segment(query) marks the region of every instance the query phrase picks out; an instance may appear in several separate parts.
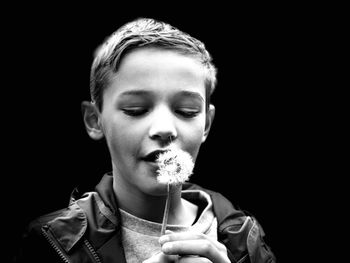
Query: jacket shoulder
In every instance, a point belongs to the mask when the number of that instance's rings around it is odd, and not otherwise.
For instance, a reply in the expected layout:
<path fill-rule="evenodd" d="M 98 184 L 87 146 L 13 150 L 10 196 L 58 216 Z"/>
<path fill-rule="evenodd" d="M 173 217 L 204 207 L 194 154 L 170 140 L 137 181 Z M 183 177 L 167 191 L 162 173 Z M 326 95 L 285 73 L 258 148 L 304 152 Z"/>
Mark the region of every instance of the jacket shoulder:
<path fill-rule="evenodd" d="M 83 235 L 86 229 L 87 223 L 86 215 L 82 209 L 78 204 L 78 199 L 71 199 L 71 201 L 67 207 L 53 211 L 35 218 L 28 223 L 22 235 L 19 250 L 15 258 L 14 262 L 37 262 L 38 256 L 46 262 L 62 262 L 60 254 L 68 253 L 71 249 L 79 240 Z M 91 196 L 84 196 L 85 199 L 91 199 Z M 61 252 L 57 253 L 58 248 Z"/>
<path fill-rule="evenodd" d="M 65 213 L 66 207 L 46 214 L 38 217 L 29 222 L 26 227 L 22 235 L 19 245 L 18 249 L 15 254 L 13 258 L 13 262 L 19 263 L 36 262 L 60 262 L 63 260 L 58 257 L 58 254 L 54 251 L 49 243 L 46 239 L 43 232 L 43 227 L 49 222 L 59 217 Z"/>
<path fill-rule="evenodd" d="M 275 262 L 275 257 L 270 248 L 264 241 L 263 238 L 265 234 L 263 231 L 261 226 L 253 215 L 245 211 L 236 208 L 229 199 L 218 192 L 206 189 L 198 185 L 194 184 L 186 183 L 183 189 L 190 190 L 203 190 L 211 196 L 213 204 L 213 209 L 218 221 L 218 238 L 224 243 L 228 250 L 228 256 L 232 262 L 249 262 L 256 263 Z"/>
<path fill-rule="evenodd" d="M 62 208 L 39 216 L 35 218 L 29 222 L 27 228 L 27 232 L 31 232 L 33 231 L 38 232 L 36 231 L 41 231 L 40 229 L 49 222 L 55 219 L 56 218 L 61 216 L 65 214 L 69 208 L 67 206 L 66 208 Z"/>

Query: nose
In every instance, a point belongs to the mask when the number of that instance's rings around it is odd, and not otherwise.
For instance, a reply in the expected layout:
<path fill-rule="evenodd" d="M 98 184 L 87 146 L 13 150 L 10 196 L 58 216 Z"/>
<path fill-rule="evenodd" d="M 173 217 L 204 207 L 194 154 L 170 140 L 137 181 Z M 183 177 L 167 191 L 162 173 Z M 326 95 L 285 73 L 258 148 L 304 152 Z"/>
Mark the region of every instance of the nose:
<path fill-rule="evenodd" d="M 177 132 L 175 120 L 175 117 L 171 110 L 164 107 L 160 107 L 159 109 L 155 109 L 152 115 L 152 118 L 149 131 L 149 137 L 154 140 L 158 140 L 164 143 L 167 143 L 173 141 L 177 138 Z"/>

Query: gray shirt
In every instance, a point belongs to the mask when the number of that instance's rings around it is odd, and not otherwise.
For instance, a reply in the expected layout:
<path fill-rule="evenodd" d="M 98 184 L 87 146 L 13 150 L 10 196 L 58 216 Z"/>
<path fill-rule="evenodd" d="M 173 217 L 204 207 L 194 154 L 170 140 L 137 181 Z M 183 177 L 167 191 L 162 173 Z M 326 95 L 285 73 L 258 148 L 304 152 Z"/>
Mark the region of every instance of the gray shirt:
<path fill-rule="evenodd" d="M 121 214 L 122 230 L 122 240 L 127 263 L 140 263 L 153 255 L 160 252 L 161 248 L 158 242 L 161 230 L 161 224 L 139 218 L 132 215 L 121 209 L 119 209 Z M 176 232 L 182 232 L 191 231 L 203 233 L 210 236 L 212 238 L 217 239 L 217 221 L 212 208 L 212 202 L 210 196 L 205 192 L 198 190 L 184 190 L 182 193 L 182 198 L 202 208 L 203 209 L 199 210 L 200 215 L 196 221 L 192 226 L 172 225 L 167 225 L 167 229 Z"/>

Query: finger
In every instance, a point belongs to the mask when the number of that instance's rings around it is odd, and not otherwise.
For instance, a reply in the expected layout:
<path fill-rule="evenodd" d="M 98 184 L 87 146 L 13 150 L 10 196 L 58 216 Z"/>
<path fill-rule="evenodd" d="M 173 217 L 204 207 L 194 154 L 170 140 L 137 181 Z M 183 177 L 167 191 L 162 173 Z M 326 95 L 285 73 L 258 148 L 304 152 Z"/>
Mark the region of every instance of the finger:
<path fill-rule="evenodd" d="M 175 254 L 182 255 L 198 255 L 206 258 L 211 260 L 215 262 L 216 261 L 220 262 L 223 256 L 216 246 L 207 240 L 199 239 L 197 240 L 188 240 L 178 241 L 166 242 L 162 247 L 162 252 L 166 254 L 177 255 Z"/>
<path fill-rule="evenodd" d="M 190 232 L 192 231 L 176 233 L 169 231 L 171 233 L 164 235 L 159 238 L 159 242 L 162 246 L 163 245 L 167 242 L 179 241 L 192 240 L 205 240 L 212 243 L 218 250 L 222 251 L 226 251 L 226 249 L 224 245 L 216 240 L 213 239 L 206 235 L 202 233 L 196 232 Z"/>
<path fill-rule="evenodd" d="M 185 257 L 180 257 L 178 261 L 176 262 L 179 263 L 211 263 L 212 261 L 208 259 L 203 257 L 193 256 L 183 256 Z"/>
<path fill-rule="evenodd" d="M 164 235 L 159 238 L 159 243 L 162 245 L 167 242 L 173 241 L 190 240 L 206 239 L 210 238 L 206 235 L 198 232 L 190 232 L 192 231 L 174 233 L 169 231 Z"/>
<path fill-rule="evenodd" d="M 161 252 L 159 253 L 158 253 L 149 258 L 142 262 L 145 263 L 168 263 L 177 262 L 178 256 L 176 255 L 165 255 L 165 254 Z"/>

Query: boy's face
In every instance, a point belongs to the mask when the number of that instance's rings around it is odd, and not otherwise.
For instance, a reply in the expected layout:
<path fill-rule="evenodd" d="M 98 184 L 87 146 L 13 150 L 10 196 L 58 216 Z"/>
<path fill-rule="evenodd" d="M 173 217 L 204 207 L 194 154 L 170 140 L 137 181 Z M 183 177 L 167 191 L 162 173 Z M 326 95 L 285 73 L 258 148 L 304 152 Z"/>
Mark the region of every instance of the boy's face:
<path fill-rule="evenodd" d="M 149 154 L 153 152 L 167 147 L 171 141 L 177 147 L 188 152 L 195 160 L 197 156 L 200 146 L 206 139 L 214 113 L 213 105 L 209 111 L 209 120 L 206 124 L 206 112 L 205 103 L 206 99 L 204 67 L 195 59 L 178 53 L 174 51 L 151 48 L 142 48 L 133 51 L 125 56 L 116 75 L 111 79 L 109 87 L 103 93 L 103 107 L 99 117 L 100 124 L 108 145 L 111 156 L 115 179 L 122 185 L 131 191 L 140 191 L 147 194 L 155 195 L 164 194 L 165 185 L 160 184 L 156 178 L 157 165 Z"/>

